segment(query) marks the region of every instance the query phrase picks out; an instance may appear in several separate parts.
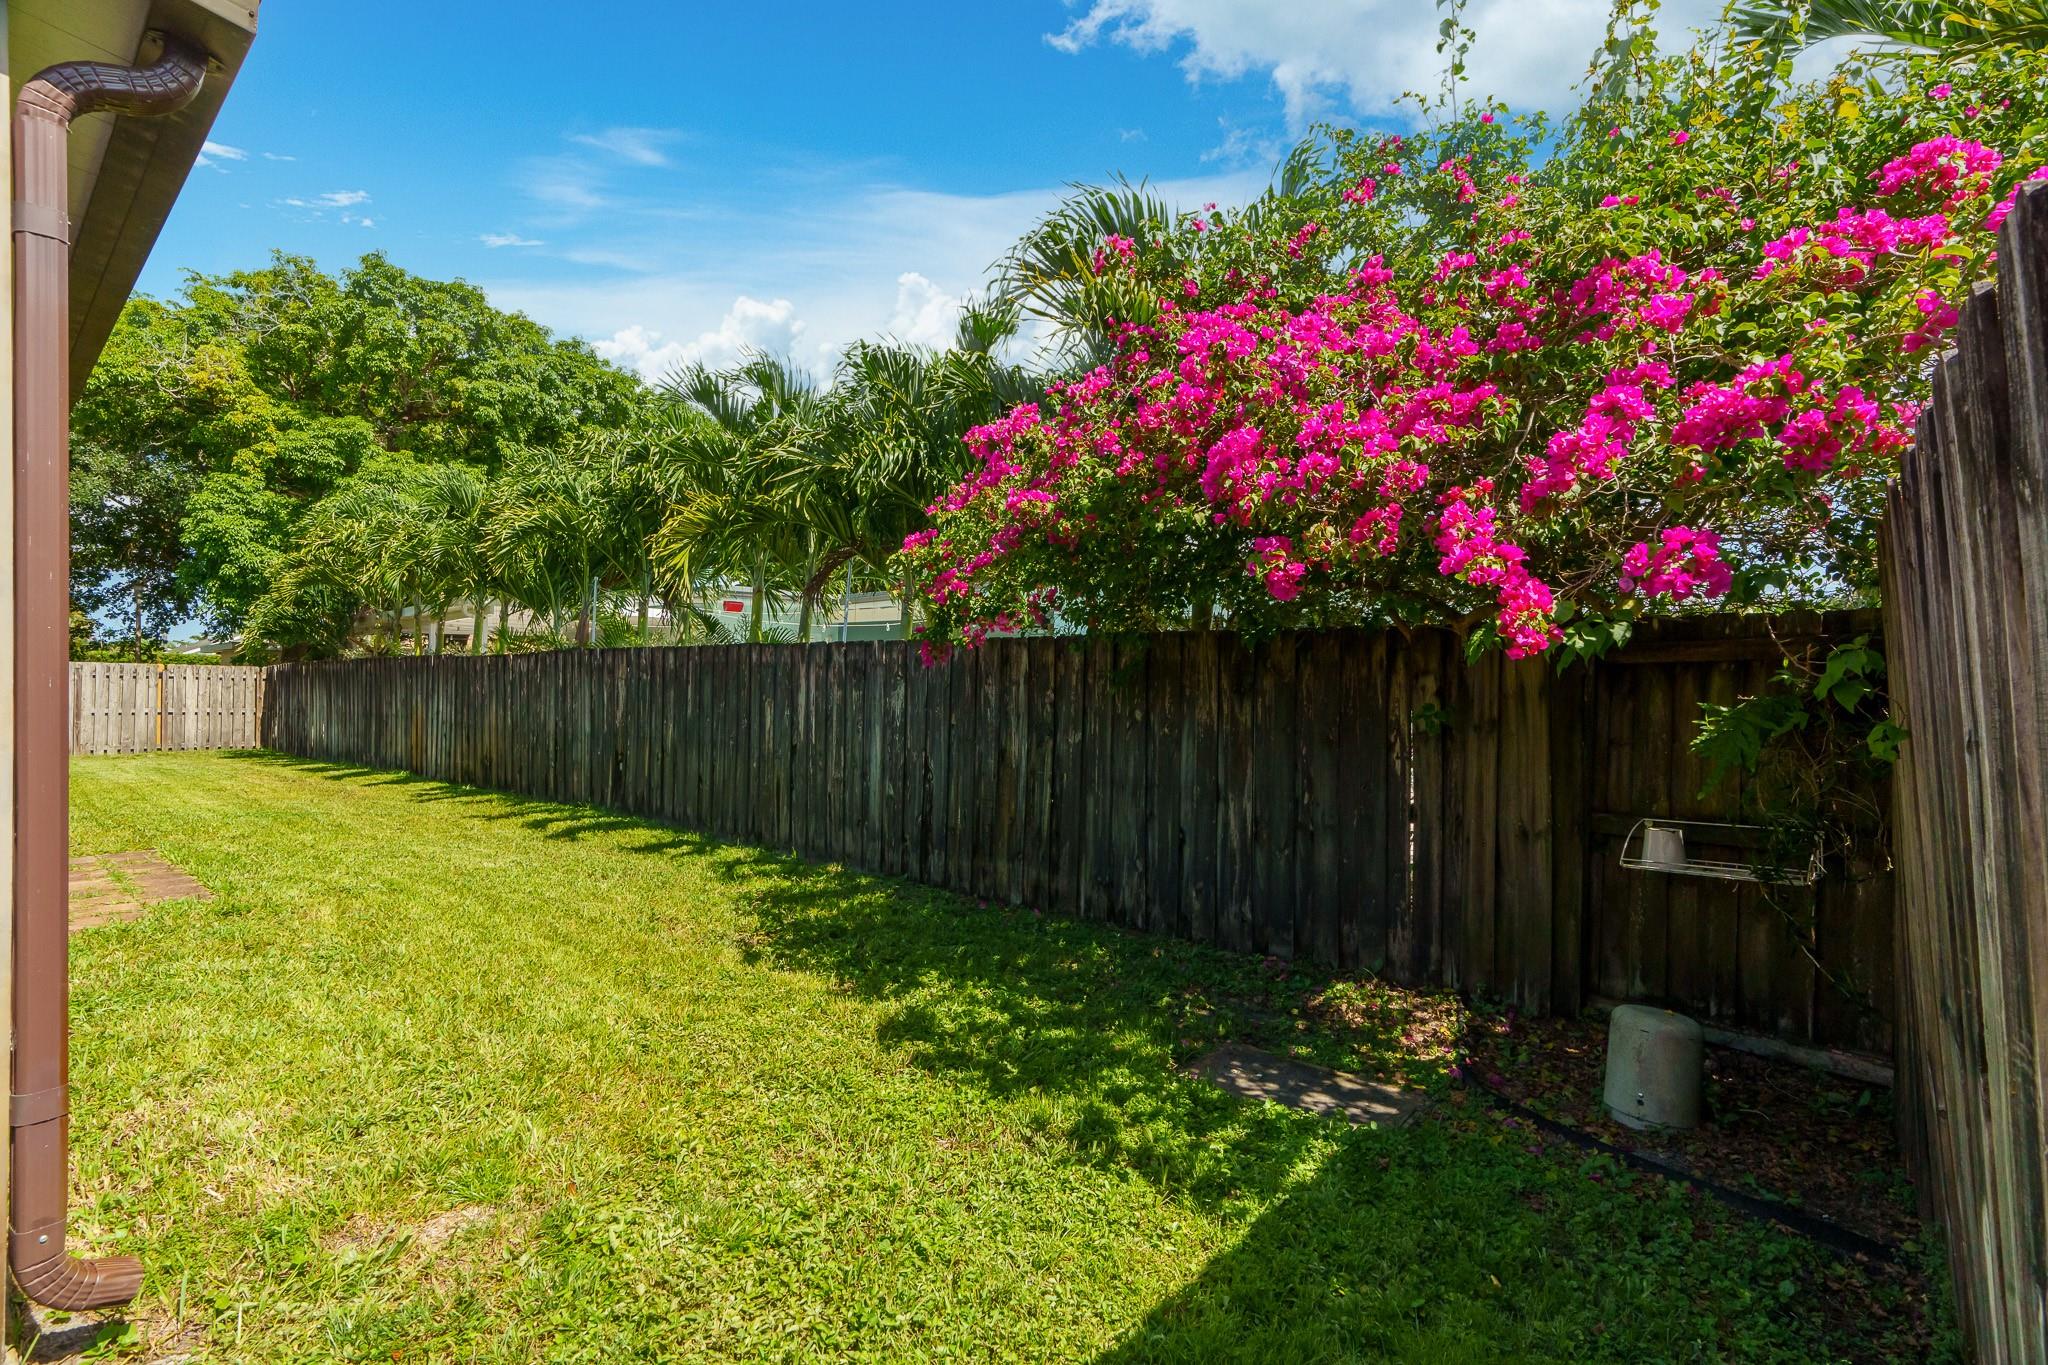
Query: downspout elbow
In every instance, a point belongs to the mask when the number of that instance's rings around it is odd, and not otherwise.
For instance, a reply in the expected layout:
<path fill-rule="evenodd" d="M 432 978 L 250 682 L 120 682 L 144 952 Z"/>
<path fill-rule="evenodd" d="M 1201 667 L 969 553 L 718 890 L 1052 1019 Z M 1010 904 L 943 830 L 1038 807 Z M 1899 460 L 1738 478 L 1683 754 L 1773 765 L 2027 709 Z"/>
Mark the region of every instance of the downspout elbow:
<path fill-rule="evenodd" d="M 163 35 L 163 50 L 157 61 L 146 67 L 131 67 L 94 61 L 64 62 L 42 70 L 23 85 L 17 100 L 17 115 L 41 115 L 67 127 L 75 118 L 95 111 L 146 117 L 174 113 L 196 98 L 207 71 L 207 58 L 197 47 L 174 35 Z"/>
<path fill-rule="evenodd" d="M 25 1265 L 17 1250 L 13 1276 L 23 1295 L 35 1303 L 54 1310 L 73 1312 L 121 1306 L 132 1301 L 139 1292 L 144 1272 L 140 1259 L 129 1256 L 86 1258 L 60 1253 Z"/>
<path fill-rule="evenodd" d="M 13 117 L 14 441 L 15 540 L 14 699 L 12 1050 L 7 1261 L 23 1294 L 46 1307 L 71 1311 L 126 1304 L 140 1289 L 143 1267 L 132 1257 L 84 1259 L 68 1255 L 68 724 L 69 599 L 68 386 L 70 228 L 67 198 L 67 142 L 72 120 L 95 111 L 147 116 L 174 112 L 195 97 L 207 71 L 204 54 L 176 37 L 165 37 L 161 58 L 144 68 L 78 61 L 47 68 L 22 86 Z"/>

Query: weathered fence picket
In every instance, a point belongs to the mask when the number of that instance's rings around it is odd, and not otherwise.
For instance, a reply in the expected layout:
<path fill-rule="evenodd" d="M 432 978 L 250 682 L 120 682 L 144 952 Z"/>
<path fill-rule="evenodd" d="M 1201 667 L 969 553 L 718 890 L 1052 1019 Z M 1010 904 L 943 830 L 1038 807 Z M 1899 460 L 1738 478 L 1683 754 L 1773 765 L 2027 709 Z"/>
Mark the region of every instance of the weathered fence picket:
<path fill-rule="evenodd" d="M 1934 396 L 1886 509 L 1886 615 L 1892 703 L 1908 732 L 1894 789 L 1899 876 L 1899 1065 L 1902 1126 L 1926 1208 L 1945 1228 L 1959 1309 L 1978 1357 L 1989 1362 L 2048 1360 L 2048 1156 L 2041 1103 L 2048 1083 L 2048 939 L 2048 597 L 2048 188 L 2021 195 L 1999 235 L 1997 287 L 1984 286 L 1963 306 L 1953 349 L 1936 365 Z"/>

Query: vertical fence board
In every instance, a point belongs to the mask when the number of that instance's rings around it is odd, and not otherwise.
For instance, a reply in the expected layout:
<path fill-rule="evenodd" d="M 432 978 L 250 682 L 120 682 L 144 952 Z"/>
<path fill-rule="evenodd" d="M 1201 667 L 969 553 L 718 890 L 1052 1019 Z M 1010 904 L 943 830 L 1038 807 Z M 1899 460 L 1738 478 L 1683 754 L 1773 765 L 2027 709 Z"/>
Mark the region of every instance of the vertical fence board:
<path fill-rule="evenodd" d="M 1496 950 L 1496 979 L 1522 1009 L 1538 1015 L 1550 1013 L 1555 966 L 1553 932 L 1553 804 L 1555 796 L 1551 758 L 1550 668 L 1545 660 L 1533 659 L 1504 663 L 1501 669 L 1500 821 L 1497 872 L 1502 905 Z"/>
<path fill-rule="evenodd" d="M 1339 774 L 1344 706 L 1341 695 L 1343 638 L 1320 632 L 1307 638 L 1301 654 L 1297 699 L 1298 791 L 1296 815 L 1295 900 L 1300 918 L 1296 935 L 1296 950 L 1323 963 L 1337 964 L 1341 957 L 1341 926 L 1347 917 L 1348 895 L 1338 876 L 1343 781 Z"/>
<path fill-rule="evenodd" d="M 1058 853 L 1055 833 L 1054 772 L 1061 719 L 1057 707 L 1058 640 L 1038 637 L 1025 643 L 1025 709 L 1020 720 L 1026 751 L 1027 776 L 1023 791 L 1022 901 L 1034 910 L 1055 901 L 1054 882 Z"/>
<path fill-rule="evenodd" d="M 1278 636 L 1262 644 L 1254 676 L 1253 726 L 1257 756 L 1251 817 L 1253 905 L 1258 924 L 1253 945 L 1270 955 L 1286 958 L 1294 956 L 1296 914 L 1293 868 L 1300 752 L 1296 737 L 1299 637 Z"/>
<path fill-rule="evenodd" d="M 1107 639 L 1091 639 L 1084 647 L 1087 669 L 1086 695 L 1082 710 L 1087 724 L 1086 806 L 1082 825 L 1086 856 L 1083 866 L 1079 909 L 1088 919 L 1110 920 L 1114 913 L 1115 859 L 1114 832 L 1111 827 L 1115 769 L 1118 760 L 1114 686 L 1115 643 Z"/>
<path fill-rule="evenodd" d="M 1085 863 L 1086 772 L 1089 760 L 1086 738 L 1086 646 L 1072 641 L 1054 641 L 1054 710 L 1058 717 L 1051 796 L 1054 842 L 1049 901 L 1064 909 L 1078 908 L 1081 903 Z"/>
<path fill-rule="evenodd" d="M 1886 637 L 1892 705 L 1908 732 L 1892 788 L 1899 907 L 1894 944 L 1902 1137 L 1917 1169 L 1924 1211 L 1940 1223 L 1949 1254 L 1959 1315 L 1978 1359 L 2048 1359 L 2048 1158 L 2041 1107 L 2048 1026 L 2048 878 L 2041 873 L 2041 833 L 2048 808 L 2048 346 L 2048 190 L 2020 193 L 1999 235 L 1999 285 L 1982 287 L 1962 308 L 1953 352 L 1936 363 L 1933 400 L 1888 498 L 1885 532 Z M 1882 930 L 1858 928 L 1848 912 L 1878 883 L 1851 879 L 1840 907 L 1823 902 L 1822 929 L 1834 941 L 1847 936 L 1858 961 L 1875 955 Z"/>
<path fill-rule="evenodd" d="M 1111 705 L 1115 733 L 1114 780 L 1108 794 L 1106 817 L 1113 852 L 1114 878 L 1110 889 L 1112 921 L 1134 929 L 1146 928 L 1149 917 L 1148 849 L 1144 826 L 1152 811 L 1150 795 L 1150 735 L 1144 714 L 1150 650 L 1146 640 L 1122 639 L 1115 642 Z"/>
<path fill-rule="evenodd" d="M 992 895 L 998 882 L 999 828 L 1007 798 L 1002 777 L 1005 755 L 1001 731 L 1006 719 L 1001 711 L 1004 665 L 1012 651 L 978 649 L 969 652 L 965 661 L 975 736 L 970 748 L 973 759 L 973 779 L 968 805 L 973 852 L 969 879 L 963 889 L 983 899 Z"/>
<path fill-rule="evenodd" d="M 1219 635 L 1201 632 L 1184 638 L 1182 664 L 1185 710 L 1180 743 L 1182 855 L 1178 874 L 1183 933 L 1197 942 L 1218 942 L 1217 832 L 1218 828 L 1217 747 L 1213 739 L 1219 727 L 1218 697 Z"/>
<path fill-rule="evenodd" d="M 1185 933 L 1181 894 L 1185 831 L 1182 815 L 1186 680 L 1185 651 L 1187 636 L 1173 633 L 1152 639 L 1140 716 L 1149 740 L 1147 879 L 1147 930 L 1158 933 Z"/>
<path fill-rule="evenodd" d="M 1339 727 L 1335 760 L 1337 810 L 1333 830 L 1337 856 L 1335 868 L 1341 911 L 1337 939 L 1338 960 L 1346 967 L 1387 972 L 1396 980 L 1413 980 L 1406 961 L 1409 935 L 1403 935 L 1402 953 L 1397 957 L 1386 887 L 1387 865 L 1393 854 L 1383 836 L 1389 795 L 1386 756 L 1387 721 L 1383 669 L 1385 650 L 1381 639 L 1348 632 L 1339 649 L 1333 697 L 1321 704 L 1333 707 Z"/>

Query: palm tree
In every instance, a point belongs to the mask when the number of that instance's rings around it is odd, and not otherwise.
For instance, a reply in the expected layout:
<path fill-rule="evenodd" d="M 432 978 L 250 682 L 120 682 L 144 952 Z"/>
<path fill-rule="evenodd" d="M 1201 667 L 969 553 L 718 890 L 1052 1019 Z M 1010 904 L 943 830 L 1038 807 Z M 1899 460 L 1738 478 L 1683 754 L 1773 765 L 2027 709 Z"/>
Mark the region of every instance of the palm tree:
<path fill-rule="evenodd" d="M 966 432 L 1042 395 L 1045 377 L 1002 356 L 1020 333 L 1021 309 L 1015 302 L 971 302 L 962 313 L 952 348 L 939 352 L 891 343 L 856 343 L 842 360 L 832 392 L 828 477 L 812 477 L 811 500 L 801 508 L 827 550 L 819 558 L 809 590 L 814 597 L 841 568 L 855 570 L 864 584 L 901 589 L 904 603 L 903 634 L 910 630 L 910 585 L 890 583 L 890 563 L 907 535 L 928 523 L 925 509 L 966 476 L 973 459 L 962 441 Z"/>
<path fill-rule="evenodd" d="M 596 598 L 600 574 L 610 561 L 616 532 L 607 515 L 609 471 L 605 461 L 589 458 L 588 451 L 573 449 L 565 451 L 525 451 L 510 460 L 494 485 L 483 521 L 483 549 L 496 577 L 527 606 L 546 614 L 551 632 L 559 639 L 567 607 L 573 602 L 576 612 L 575 643 L 580 647 L 594 646 Z"/>
<path fill-rule="evenodd" d="M 1834 38 L 1861 37 L 1894 47 L 1964 55 L 2006 47 L 2048 49 L 2048 0 L 1752 0 L 1748 3 L 1737 2 L 1729 8 L 1728 20 L 1738 38 L 1763 45 L 1768 51 L 1800 50 Z"/>
<path fill-rule="evenodd" d="M 669 410 L 638 438 L 651 449 L 647 463 L 667 505 L 649 545 L 654 565 L 692 603 L 696 583 L 744 580 L 754 588 L 747 639 L 764 639 L 763 611 L 770 595 L 793 592 L 799 599 L 798 639 L 809 640 L 823 596 L 841 583 L 904 591 L 906 635 L 909 627 L 909 586 L 892 583 L 892 562 L 906 535 L 928 523 L 925 509 L 963 478 L 973 461 L 962 440 L 967 431 L 1043 394 L 1044 378 L 1004 356 L 1019 335 L 1023 310 L 1012 301 L 973 303 L 964 309 L 952 347 L 941 351 L 893 342 L 862 342 L 848 348 L 824 394 L 786 362 L 757 355 L 723 372 L 693 365 L 664 381 Z"/>
<path fill-rule="evenodd" d="M 419 535 L 414 551 L 425 560 L 422 576 L 430 586 L 437 615 L 445 615 L 446 607 L 457 599 L 466 599 L 472 607 L 471 653 L 481 654 L 486 632 L 486 602 L 499 585 L 486 540 L 486 517 L 489 507 L 490 484 L 474 466 L 450 463 L 430 466 L 421 481 L 417 504 Z"/>
<path fill-rule="evenodd" d="M 655 589 L 653 542 L 666 511 L 661 468 L 668 452 L 680 440 L 678 425 L 690 426 L 693 416 L 670 405 L 655 404 L 622 429 L 588 429 L 572 440 L 569 457 L 585 466 L 593 528 L 603 532 L 598 541 L 600 578 L 617 583 L 637 604 L 637 641 L 647 642 L 650 608 Z"/>
<path fill-rule="evenodd" d="M 473 467 L 455 464 L 418 464 L 399 456 L 372 461 L 310 509 L 288 567 L 294 588 L 322 585 L 375 608 L 388 624 L 387 648 L 400 648 L 405 608 L 414 609 L 415 652 L 423 652 L 427 608 L 442 609 L 457 592 L 461 571 L 457 557 L 482 497 L 482 477 Z"/>
<path fill-rule="evenodd" d="M 1149 323 L 1157 314 L 1157 301 L 1152 290 L 1117 270 L 1096 270 L 1097 255 L 1112 236 L 1143 242 L 1157 235 L 1172 219 L 1171 206 L 1144 186 L 1120 179 L 1108 186 L 1079 186 L 1059 207 L 1029 231 L 996 266 L 996 299 L 1053 325 L 1071 361 L 1088 367 L 1108 356 L 1113 323 Z"/>
<path fill-rule="evenodd" d="M 671 409 L 656 435 L 659 452 L 650 458 L 650 474 L 666 505 L 650 543 L 651 561 L 679 590 L 677 595 L 694 604 L 696 584 L 720 580 L 745 580 L 753 590 L 748 639 L 764 639 L 764 616 L 768 595 L 800 588 L 816 549 L 796 509 L 801 499 L 800 480 L 793 486 L 792 473 L 805 463 L 805 451 L 815 445 L 823 405 L 813 381 L 785 360 L 755 354 L 728 371 L 693 365 L 670 375 L 662 385 Z"/>
<path fill-rule="evenodd" d="M 444 620 L 449 604 L 463 596 L 479 597 L 489 569 L 478 541 L 478 517 L 484 503 L 486 485 L 482 472 L 470 464 L 436 463 L 424 466 L 404 490 L 405 508 L 410 524 L 410 543 L 414 561 L 411 572 L 415 595 L 416 653 L 424 647 L 425 622 L 428 609 L 437 621 Z M 434 649 L 440 650 L 438 629 Z"/>

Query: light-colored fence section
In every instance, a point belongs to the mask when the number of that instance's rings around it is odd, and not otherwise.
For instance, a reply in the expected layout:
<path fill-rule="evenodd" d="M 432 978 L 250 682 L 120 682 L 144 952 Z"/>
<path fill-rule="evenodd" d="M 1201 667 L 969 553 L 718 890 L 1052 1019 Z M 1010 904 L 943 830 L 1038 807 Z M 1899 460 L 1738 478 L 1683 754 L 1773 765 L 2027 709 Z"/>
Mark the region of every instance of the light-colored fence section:
<path fill-rule="evenodd" d="M 70 675 L 70 752 L 92 754 L 249 747 L 258 745 L 264 669 L 248 666 L 73 662 Z"/>
<path fill-rule="evenodd" d="M 1888 504 L 1886 622 L 1893 706 L 1908 731 L 1895 788 L 1900 897 L 1899 968 L 1902 985 L 1898 1052 L 1902 1127 L 1926 1206 L 1945 1232 L 1960 1314 L 1978 1359 L 1988 1362 L 2048 1361 L 2048 886 L 2042 847 L 2048 812 L 2048 188 L 2022 195 L 1999 236 L 1997 281 L 1963 305 L 1952 352 L 1935 369 L 1933 398 Z"/>

